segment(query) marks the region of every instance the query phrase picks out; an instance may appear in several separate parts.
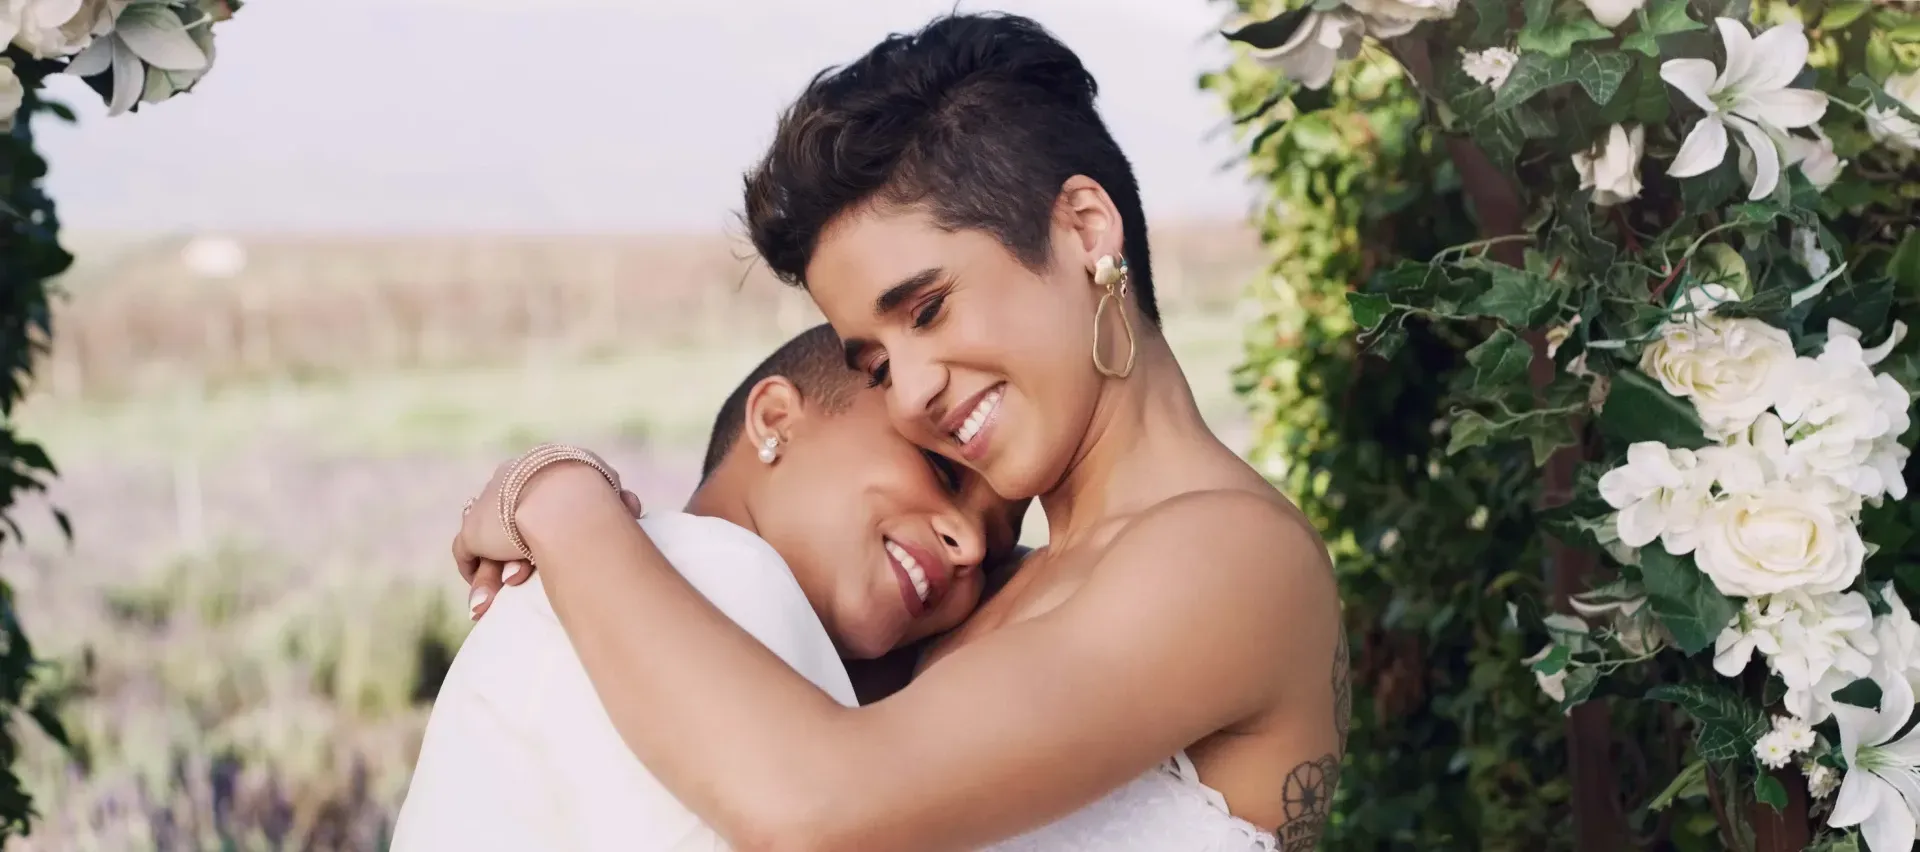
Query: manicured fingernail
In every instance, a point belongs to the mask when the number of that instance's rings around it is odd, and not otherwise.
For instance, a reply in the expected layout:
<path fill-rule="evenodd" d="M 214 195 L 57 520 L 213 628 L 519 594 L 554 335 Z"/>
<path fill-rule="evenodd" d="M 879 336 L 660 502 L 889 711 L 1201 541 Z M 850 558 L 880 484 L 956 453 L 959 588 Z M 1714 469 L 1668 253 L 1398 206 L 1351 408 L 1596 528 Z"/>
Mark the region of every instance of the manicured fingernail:
<path fill-rule="evenodd" d="M 484 589 L 476 588 L 471 593 L 469 598 L 470 610 L 477 611 L 480 606 L 486 602 L 488 598 L 488 592 Z"/>
<path fill-rule="evenodd" d="M 503 571 L 503 582 L 510 582 L 524 570 L 524 566 L 522 562 L 518 561 L 510 561 L 505 564 Z"/>

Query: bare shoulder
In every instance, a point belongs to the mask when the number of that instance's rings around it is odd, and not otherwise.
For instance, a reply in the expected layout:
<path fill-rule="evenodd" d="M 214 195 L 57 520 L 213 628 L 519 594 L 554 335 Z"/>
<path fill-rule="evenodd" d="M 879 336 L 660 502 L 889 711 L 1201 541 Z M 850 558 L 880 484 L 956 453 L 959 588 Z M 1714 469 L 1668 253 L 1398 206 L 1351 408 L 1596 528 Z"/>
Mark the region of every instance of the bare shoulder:
<path fill-rule="evenodd" d="M 1135 518 L 1114 538 L 1105 561 L 1123 572 L 1149 572 L 1155 564 L 1164 567 L 1161 573 L 1177 573 L 1186 582 L 1217 580 L 1244 589 L 1322 587 L 1332 593 L 1331 566 L 1325 546 L 1307 518 L 1277 493 L 1261 493 L 1243 488 L 1188 492 L 1154 505 Z M 1165 567 L 1177 567 L 1177 572 L 1164 572 Z"/>

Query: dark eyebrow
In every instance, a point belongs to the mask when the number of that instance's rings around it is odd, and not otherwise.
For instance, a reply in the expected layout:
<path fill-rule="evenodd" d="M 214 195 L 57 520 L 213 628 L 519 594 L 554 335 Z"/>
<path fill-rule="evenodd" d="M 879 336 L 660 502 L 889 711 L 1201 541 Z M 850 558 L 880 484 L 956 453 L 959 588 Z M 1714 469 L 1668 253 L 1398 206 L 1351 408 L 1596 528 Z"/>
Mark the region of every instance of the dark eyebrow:
<path fill-rule="evenodd" d="M 922 270 L 900 281 L 883 292 L 874 300 L 873 310 L 875 317 L 883 317 L 897 310 L 918 292 L 939 279 L 944 272 L 939 267 L 931 267 Z M 851 339 L 843 341 L 843 359 L 850 369 L 860 371 L 859 356 L 871 346 L 871 342 L 863 339 Z"/>

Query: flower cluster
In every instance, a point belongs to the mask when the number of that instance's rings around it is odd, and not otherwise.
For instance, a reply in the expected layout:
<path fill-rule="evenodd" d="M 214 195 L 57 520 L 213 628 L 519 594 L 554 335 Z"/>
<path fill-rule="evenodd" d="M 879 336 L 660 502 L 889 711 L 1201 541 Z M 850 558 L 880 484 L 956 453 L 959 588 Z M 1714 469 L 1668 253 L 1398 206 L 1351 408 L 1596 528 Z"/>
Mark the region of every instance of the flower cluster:
<path fill-rule="evenodd" d="M 1459 0 L 1340 0 L 1339 4 L 1327 9 L 1313 8 L 1304 12 L 1305 18 L 1285 41 L 1277 46 L 1256 50 L 1254 54 L 1257 59 L 1310 89 L 1324 88 L 1330 81 L 1338 61 L 1356 56 L 1366 35 L 1383 39 L 1405 35 L 1423 21 L 1451 19 L 1457 12 Z"/>
<path fill-rule="evenodd" d="M 212 23 L 228 18 L 240 4 L 231 0 L 0 0 L 0 46 L 9 44 L 34 60 L 64 64 L 64 72 L 87 78 L 105 74 L 110 82 L 110 113 L 116 115 L 131 110 L 140 102 L 155 103 L 187 90 L 205 74 L 214 60 Z M 0 127 L 9 126 L 24 100 L 25 88 L 13 60 L 0 57 Z"/>

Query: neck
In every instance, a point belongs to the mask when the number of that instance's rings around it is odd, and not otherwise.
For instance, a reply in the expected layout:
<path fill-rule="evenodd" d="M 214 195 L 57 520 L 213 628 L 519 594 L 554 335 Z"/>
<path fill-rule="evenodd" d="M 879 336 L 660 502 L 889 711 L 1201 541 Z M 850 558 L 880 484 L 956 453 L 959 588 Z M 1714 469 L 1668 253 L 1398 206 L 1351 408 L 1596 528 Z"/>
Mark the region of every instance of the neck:
<path fill-rule="evenodd" d="M 747 504 L 744 472 L 740 471 L 732 458 L 722 463 L 692 494 L 684 508 L 685 513 L 725 520 L 759 536 L 759 531 Z"/>
<path fill-rule="evenodd" d="M 1108 379 L 1085 436 L 1058 485 L 1039 497 L 1049 526 L 1050 540 L 1057 545 L 1065 545 L 1105 519 L 1145 508 L 1189 488 L 1187 482 L 1197 467 L 1194 446 L 1225 450 L 1203 420 L 1190 388 L 1163 334 L 1157 330 L 1138 335 L 1135 368 L 1126 379 Z M 1147 329 L 1144 318 L 1135 314 L 1135 329 Z"/>

